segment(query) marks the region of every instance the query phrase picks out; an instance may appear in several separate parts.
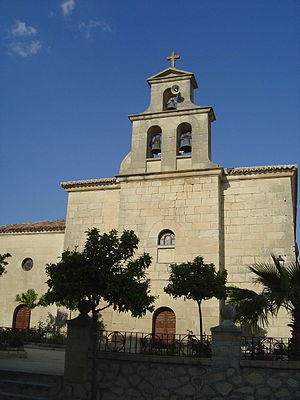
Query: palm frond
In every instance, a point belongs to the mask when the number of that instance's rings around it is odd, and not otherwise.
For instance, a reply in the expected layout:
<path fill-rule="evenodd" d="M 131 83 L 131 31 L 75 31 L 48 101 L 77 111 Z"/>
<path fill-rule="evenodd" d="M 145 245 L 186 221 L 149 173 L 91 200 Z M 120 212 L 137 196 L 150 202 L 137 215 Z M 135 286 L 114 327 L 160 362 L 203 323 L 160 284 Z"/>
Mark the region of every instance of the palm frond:
<path fill-rule="evenodd" d="M 273 264 L 265 263 L 256 263 L 248 268 L 257 276 L 254 280 L 255 283 L 263 285 L 265 294 L 268 294 L 269 298 L 278 311 L 279 307 L 283 305 L 286 300 L 286 296 L 289 289 L 290 282 L 289 275 L 286 268 L 282 267 L 276 257 L 272 254 Z"/>
<path fill-rule="evenodd" d="M 300 289 L 300 264 L 297 260 L 296 262 L 289 264 L 286 268 L 288 274 L 291 282 L 295 285 L 299 287 L 299 291 Z"/>
<path fill-rule="evenodd" d="M 229 287 L 227 289 L 229 297 L 227 301 L 236 308 L 236 321 L 247 324 L 252 325 L 256 325 L 259 323 L 263 326 L 268 326 L 268 316 L 273 313 L 274 309 L 273 308 L 272 302 L 270 302 L 268 296 L 263 293 L 265 292 L 260 293 L 247 289 L 243 289 L 235 287 Z"/>

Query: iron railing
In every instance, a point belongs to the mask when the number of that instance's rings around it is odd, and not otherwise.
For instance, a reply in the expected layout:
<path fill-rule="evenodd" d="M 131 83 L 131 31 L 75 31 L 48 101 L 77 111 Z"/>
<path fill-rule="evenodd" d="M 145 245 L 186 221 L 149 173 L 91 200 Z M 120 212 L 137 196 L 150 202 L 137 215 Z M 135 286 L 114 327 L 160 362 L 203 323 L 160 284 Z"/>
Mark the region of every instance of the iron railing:
<path fill-rule="evenodd" d="M 241 359 L 264 360 L 289 360 L 290 356 L 290 339 L 288 338 L 253 337 L 242 337 L 241 350 Z"/>
<path fill-rule="evenodd" d="M 112 352 L 138 354 L 175 356 L 180 357 L 211 357 L 211 335 L 203 335 L 203 341 L 201 342 L 200 337 L 192 334 L 161 334 L 115 331 L 101 331 L 100 333 L 99 350 L 105 352 Z"/>

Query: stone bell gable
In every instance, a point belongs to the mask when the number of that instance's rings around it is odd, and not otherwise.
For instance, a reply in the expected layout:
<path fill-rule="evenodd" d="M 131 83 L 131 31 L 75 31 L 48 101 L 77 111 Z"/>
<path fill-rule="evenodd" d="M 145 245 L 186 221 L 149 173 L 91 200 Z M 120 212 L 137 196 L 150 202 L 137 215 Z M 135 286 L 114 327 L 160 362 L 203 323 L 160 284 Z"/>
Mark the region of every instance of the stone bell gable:
<path fill-rule="evenodd" d="M 193 73 L 170 67 L 154 75 L 147 79 L 150 89 L 150 106 L 142 113 L 130 115 L 129 118 L 132 123 L 132 139 L 131 150 L 121 164 L 120 175 L 126 175 L 144 173 L 153 173 L 169 171 L 178 171 L 196 169 L 214 168 L 219 166 L 211 162 L 211 124 L 215 119 L 213 108 L 209 106 L 198 106 L 194 104 L 194 91 L 198 86 Z"/>

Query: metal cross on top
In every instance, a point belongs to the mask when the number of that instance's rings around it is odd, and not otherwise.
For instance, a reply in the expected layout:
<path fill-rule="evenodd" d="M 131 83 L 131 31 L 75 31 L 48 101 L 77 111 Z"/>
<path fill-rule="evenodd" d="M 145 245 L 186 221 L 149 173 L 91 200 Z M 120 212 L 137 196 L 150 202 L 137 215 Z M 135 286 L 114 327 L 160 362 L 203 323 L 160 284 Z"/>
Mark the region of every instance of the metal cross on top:
<path fill-rule="evenodd" d="M 180 58 L 179 54 L 178 56 L 174 51 L 172 51 L 171 56 L 166 57 L 168 58 L 166 59 L 171 61 L 171 67 L 175 68 L 175 62 L 177 59 L 181 59 Z"/>

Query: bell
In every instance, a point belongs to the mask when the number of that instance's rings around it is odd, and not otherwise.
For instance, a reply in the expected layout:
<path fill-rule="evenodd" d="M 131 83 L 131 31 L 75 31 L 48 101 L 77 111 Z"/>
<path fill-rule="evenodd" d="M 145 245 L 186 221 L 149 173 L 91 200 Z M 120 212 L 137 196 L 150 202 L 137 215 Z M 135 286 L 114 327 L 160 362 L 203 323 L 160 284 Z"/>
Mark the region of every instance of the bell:
<path fill-rule="evenodd" d="M 150 148 L 151 146 L 151 152 L 152 154 L 156 154 L 161 153 L 161 143 L 160 138 L 158 139 L 153 140 L 153 143 L 152 141 Z"/>
<path fill-rule="evenodd" d="M 180 140 L 180 146 L 179 151 L 185 153 L 189 153 L 191 152 L 192 142 L 191 144 L 192 140 L 189 138 L 184 138 Z"/>
<path fill-rule="evenodd" d="M 167 110 L 176 109 L 177 109 L 177 106 L 178 96 L 173 96 L 172 98 L 171 96 L 167 102 L 166 106 Z"/>
<path fill-rule="evenodd" d="M 172 102 L 168 103 L 166 108 L 169 110 L 176 109 L 177 108 L 177 104 L 175 102 Z"/>

